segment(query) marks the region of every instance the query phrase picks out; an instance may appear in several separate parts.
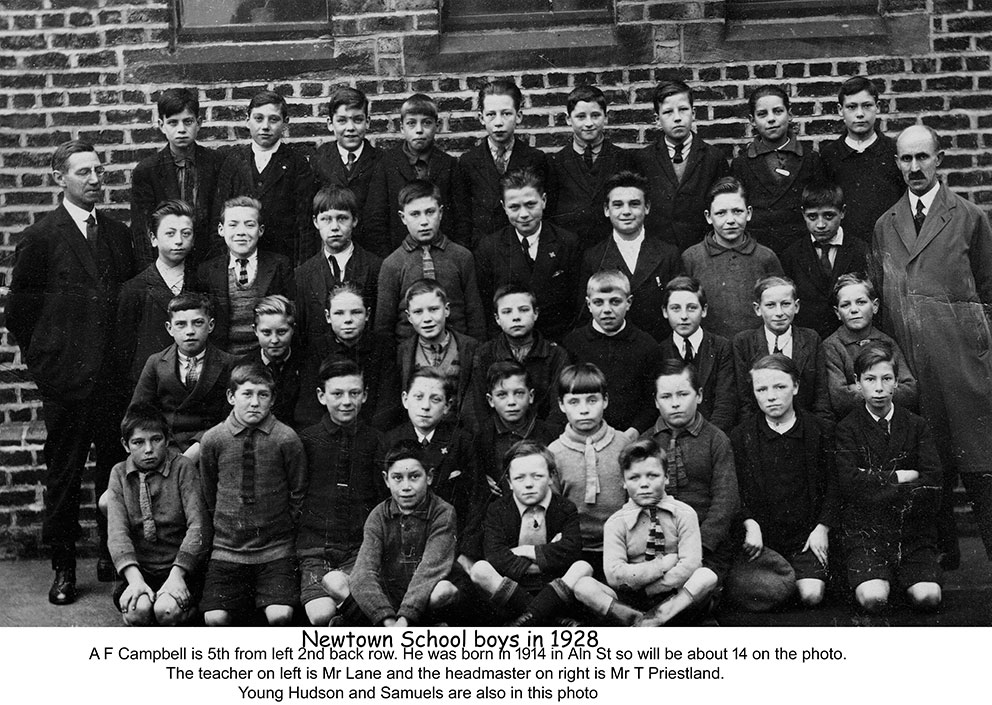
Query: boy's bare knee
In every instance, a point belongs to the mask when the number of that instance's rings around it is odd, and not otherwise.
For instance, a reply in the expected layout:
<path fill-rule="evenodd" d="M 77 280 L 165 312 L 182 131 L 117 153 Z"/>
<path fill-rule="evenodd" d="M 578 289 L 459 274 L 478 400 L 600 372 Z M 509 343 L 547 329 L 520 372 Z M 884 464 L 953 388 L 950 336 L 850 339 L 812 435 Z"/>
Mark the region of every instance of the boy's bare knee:
<path fill-rule="evenodd" d="M 703 604 L 712 594 L 718 583 L 718 577 L 712 569 L 704 567 L 700 567 L 690 575 L 683 587 L 692 597 L 693 604 Z"/>
<path fill-rule="evenodd" d="M 183 623 L 187 616 L 187 612 L 180 608 L 177 602 L 171 595 L 164 594 L 159 596 L 154 605 L 154 614 L 156 622 L 160 625 L 165 626 L 175 626 Z"/>
<path fill-rule="evenodd" d="M 293 607 L 286 605 L 267 605 L 264 610 L 267 621 L 270 626 L 286 626 L 291 623 L 293 616 Z"/>
<path fill-rule="evenodd" d="M 456 599 L 459 593 L 458 589 L 452 582 L 445 580 L 441 580 L 435 587 L 430 596 L 430 603 L 431 607 L 438 608 L 448 605 Z"/>
<path fill-rule="evenodd" d="M 911 603 L 915 608 L 928 610 L 935 609 L 940 605 L 942 598 L 942 594 L 940 586 L 936 583 L 930 582 L 921 582 L 911 585 L 907 590 L 907 594 Z"/>
<path fill-rule="evenodd" d="M 867 611 L 872 612 L 882 610 L 888 606 L 889 592 L 889 582 L 879 579 L 874 579 L 862 583 L 855 588 L 855 596 L 860 606 Z"/>
<path fill-rule="evenodd" d="M 336 613 L 336 607 L 332 598 L 329 597 L 325 598 L 320 598 L 309 601 L 304 606 L 308 621 L 315 626 L 327 626 Z"/>
<path fill-rule="evenodd" d="M 797 581 L 797 586 L 799 598 L 802 603 L 807 606 L 817 606 L 823 601 L 825 594 L 825 585 L 824 581 L 816 579 L 801 579 Z"/>
<path fill-rule="evenodd" d="M 225 610 L 211 610 L 204 613 L 204 624 L 209 627 L 218 626 L 230 626 L 232 623 L 232 618 L 230 613 Z"/>
<path fill-rule="evenodd" d="M 143 595 L 139 600 L 136 607 L 128 612 L 123 614 L 125 624 L 132 626 L 148 626 L 155 623 L 155 617 L 151 601 Z"/>
<path fill-rule="evenodd" d="M 578 579 L 571 588 L 576 599 L 584 603 L 591 599 L 595 595 L 601 592 L 600 583 L 590 576 L 584 576 Z"/>
<path fill-rule="evenodd" d="M 473 565 L 470 573 L 470 577 L 473 583 L 488 594 L 494 594 L 503 578 L 490 563 L 484 560 L 480 560 Z"/>
<path fill-rule="evenodd" d="M 324 575 L 321 581 L 322 589 L 337 603 L 343 602 L 350 594 L 350 584 L 348 575 L 341 571 L 335 570 Z"/>
<path fill-rule="evenodd" d="M 587 561 L 581 560 L 572 564 L 569 569 L 561 579 L 573 592 L 578 581 L 586 577 L 591 577 L 594 572 L 592 567 Z"/>

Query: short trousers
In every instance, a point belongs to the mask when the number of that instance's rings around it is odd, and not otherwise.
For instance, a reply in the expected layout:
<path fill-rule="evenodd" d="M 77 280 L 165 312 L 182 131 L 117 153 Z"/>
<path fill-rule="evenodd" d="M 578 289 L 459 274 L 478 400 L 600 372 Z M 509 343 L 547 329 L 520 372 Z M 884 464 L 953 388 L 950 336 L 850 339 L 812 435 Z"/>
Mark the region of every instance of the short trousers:
<path fill-rule="evenodd" d="M 349 576 L 357 558 L 358 551 L 356 548 L 353 552 L 335 551 L 319 556 L 304 556 L 300 558 L 300 600 L 304 605 L 318 598 L 328 597 L 322 585 L 322 581 L 325 575 L 333 571 L 340 571 Z"/>
<path fill-rule="evenodd" d="M 259 564 L 243 564 L 211 559 L 208 564 L 201 606 L 201 611 L 225 610 L 231 612 L 248 612 L 255 608 L 273 605 L 295 605 L 298 600 L 298 585 L 294 558 L 287 557 Z"/>
<path fill-rule="evenodd" d="M 849 584 L 854 588 L 866 581 L 876 579 L 884 580 L 906 589 L 919 582 L 943 583 L 943 575 L 938 560 L 936 532 L 930 528 L 921 531 L 895 529 L 888 527 L 870 527 L 859 529 L 848 529 L 845 535 L 846 558 Z"/>

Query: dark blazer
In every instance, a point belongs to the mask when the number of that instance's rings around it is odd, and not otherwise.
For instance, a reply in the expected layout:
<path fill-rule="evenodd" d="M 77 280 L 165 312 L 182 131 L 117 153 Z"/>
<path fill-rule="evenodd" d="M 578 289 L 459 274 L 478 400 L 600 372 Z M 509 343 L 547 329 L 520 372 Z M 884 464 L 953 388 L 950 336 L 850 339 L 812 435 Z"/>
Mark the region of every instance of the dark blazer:
<path fill-rule="evenodd" d="M 586 168 L 582 155 L 578 154 L 570 143 L 550 156 L 547 216 L 557 225 L 577 235 L 581 249 L 586 250 L 613 232 L 608 218 L 604 215 L 605 183 L 611 176 L 621 171 L 634 168 L 634 161 L 630 152 L 616 146 L 606 139 L 591 171 Z"/>
<path fill-rule="evenodd" d="M 664 314 L 665 288 L 668 282 L 682 272 L 682 261 L 678 250 L 672 245 L 648 234 L 643 241 L 634 272 L 630 272 L 611 235 L 584 253 L 579 282 L 580 297 L 585 295 L 585 284 L 591 275 L 603 269 L 616 269 L 627 275 L 630 281 L 633 300 L 627 319 L 659 342 L 670 334 L 671 329 Z M 582 312 L 581 320 L 588 320 L 589 316 L 587 309 Z"/>
<path fill-rule="evenodd" d="M 317 234 L 312 222 L 311 211 L 314 183 L 313 176 L 305 156 L 290 145 L 282 142 L 261 175 L 256 171 L 250 143 L 228 148 L 218 178 L 218 186 L 214 201 L 212 222 L 217 226 L 225 201 L 238 195 L 248 195 L 261 201 L 265 231 L 259 242 L 259 248 L 285 256 L 295 265 L 301 263 L 316 251 L 319 243 Z M 224 252 L 223 240 L 215 235 L 215 242 L 210 251 L 211 256 Z"/>
<path fill-rule="evenodd" d="M 705 331 L 698 351 L 694 351 L 694 363 L 698 384 L 702 391 L 702 400 L 697 410 L 709 421 L 726 433 L 730 432 L 736 422 L 738 402 L 731 342 L 723 337 Z M 664 359 L 682 360 L 682 351 L 675 346 L 673 336 L 669 336 L 661 344 Z"/>
<path fill-rule="evenodd" d="M 295 269 L 296 335 L 301 339 L 301 345 L 309 346 L 315 341 L 324 340 L 331 335 L 329 326 L 326 322 L 325 311 L 328 305 L 328 293 L 336 283 L 323 249 L 322 250 Z M 377 298 L 378 276 L 383 260 L 355 243 L 353 253 L 342 274 L 343 280 L 353 282 L 361 288 L 364 301 L 372 314 Z M 371 316 L 365 325 L 370 331 L 374 325 Z"/>
<path fill-rule="evenodd" d="M 74 400 L 87 399 L 96 385 L 123 376 L 117 364 L 119 357 L 114 350 L 115 317 L 121 285 L 135 273 L 130 231 L 124 225 L 101 213 L 97 215 L 102 255 L 98 258 L 84 236 L 63 206 L 58 206 L 21 233 L 16 248 L 9 295 L 5 308 L 6 325 L 21 349 L 22 357 L 42 395 Z"/>
<path fill-rule="evenodd" d="M 316 183 L 316 190 L 326 187 L 348 188 L 355 194 L 359 210 L 357 214 L 359 221 L 353 233 L 353 237 L 356 242 L 365 244 L 364 225 L 362 214 L 368 196 L 372 175 L 383 151 L 373 146 L 368 140 L 364 140 L 364 146 L 350 173 L 341 158 L 335 141 L 325 142 L 319 146 L 310 161 Z"/>
<path fill-rule="evenodd" d="M 301 378 L 303 363 L 303 351 L 301 347 L 294 344 L 289 358 L 280 369 L 278 375 L 271 367 L 267 367 L 274 375 L 276 396 L 272 407 L 272 412 L 278 420 L 291 427 L 298 428 L 294 423 L 294 413 L 301 391 Z M 235 365 L 254 363 L 265 366 L 260 349 L 256 349 L 236 360 Z"/>
<path fill-rule="evenodd" d="M 847 235 L 845 231 L 844 243 L 837 249 L 832 275 L 827 275 L 820 266 L 818 250 L 813 246 L 810 236 L 800 237 L 782 253 L 780 259 L 785 275 L 795 282 L 801 306 L 794 321 L 795 325 L 815 330 L 823 340 L 835 331 L 839 323 L 833 308 L 833 286 L 840 275 L 852 272 L 864 273 L 867 267 L 868 247 L 864 241 Z"/>
<path fill-rule="evenodd" d="M 792 325 L 793 347 L 792 359 L 800 373 L 799 390 L 795 398 L 795 407 L 815 414 L 824 420 L 832 421 L 823 348 L 819 336 L 813 330 Z M 760 413 L 753 391 L 750 374 L 750 367 L 758 359 L 769 353 L 763 327 L 740 332 L 734 338 L 732 343 L 740 416 L 742 420 L 750 415 Z"/>
<path fill-rule="evenodd" d="M 162 201 L 181 198 L 175 164 L 169 147 L 167 144 L 163 149 L 139 162 L 132 173 L 131 202 L 131 228 L 136 262 L 139 267 L 144 267 L 156 260 L 157 252 L 151 247 L 148 234 L 151 214 Z M 194 147 L 194 159 L 197 178 L 196 199 L 193 205 L 194 246 L 187 261 L 193 266 L 207 259 L 210 252 L 218 246 L 214 241 L 218 239 L 216 224 L 212 217 L 219 173 L 224 159 L 224 154 L 196 143 Z"/>
<path fill-rule="evenodd" d="M 197 279 L 204 292 L 210 296 L 213 303 L 215 324 L 211 339 L 222 348 L 227 348 L 230 325 L 230 307 L 228 277 L 229 254 L 225 253 L 200 264 L 197 273 Z M 255 282 L 258 290 L 258 297 L 280 294 L 292 299 L 296 292 L 292 270 L 289 260 L 282 255 L 266 251 L 258 250 L 258 264 Z"/>
<path fill-rule="evenodd" d="M 465 244 L 475 251 L 481 241 L 491 233 L 509 225 L 502 203 L 503 193 L 500 184 L 501 175 L 496 168 L 487 138 L 483 138 L 480 142 L 459 157 L 458 163 L 465 186 L 466 205 L 468 209 L 466 216 L 469 224 L 469 241 Z M 530 146 L 522 139 L 515 139 L 506 172 L 529 167 L 534 169 L 547 185 L 548 161 L 544 152 Z"/>
<path fill-rule="evenodd" d="M 542 225 L 536 260 L 531 264 L 523 252 L 514 227 L 507 226 L 483 238 L 474 253 L 479 294 L 486 311 L 487 328 L 490 338 L 500 333 L 494 315 L 493 296 L 499 287 L 511 283 L 523 284 L 536 294 L 539 310 L 536 327 L 547 337 L 557 341 L 573 327 L 576 316 L 576 293 L 578 289 L 581 254 L 576 236 L 545 220 Z"/>
<path fill-rule="evenodd" d="M 650 211 L 647 217 L 647 230 L 677 247 L 680 252 L 701 241 L 711 228 L 705 220 L 704 211 L 708 210 L 707 193 L 712 184 L 720 178 L 731 175 L 729 163 L 720 150 L 694 135 L 685 163 L 685 169 L 681 182 L 677 177 L 663 137 L 633 153 L 637 170 L 648 178 Z"/>
<path fill-rule="evenodd" d="M 535 547 L 536 564 L 541 570 L 541 579 L 547 582 L 562 576 L 573 563 L 582 558 L 582 548 L 578 512 L 574 504 L 568 499 L 553 493 L 545 515 L 545 523 L 547 538 L 550 543 Z M 529 559 L 513 554 L 511 549 L 519 545 L 521 522 L 520 512 L 511 494 L 507 494 L 491 502 L 486 512 L 483 543 L 484 557 L 501 576 L 517 581 L 528 577 L 527 571 L 532 563 Z M 552 538 L 561 534 L 560 541 L 550 542 Z"/>
<path fill-rule="evenodd" d="M 117 345 L 121 363 L 132 385 L 136 382 L 149 356 L 169 346 L 174 340 L 165 326 L 169 322 L 168 303 L 175 296 L 167 285 L 153 262 L 122 286 L 117 313 Z M 193 265 L 187 265 L 184 279 L 183 292 L 199 290 Z"/>
<path fill-rule="evenodd" d="M 177 348 L 174 344 L 147 359 L 132 396 L 130 406 L 140 403 L 150 403 L 162 411 L 170 425 L 174 441 L 182 451 L 200 440 L 204 432 L 225 419 L 231 410 L 226 397 L 226 389 L 230 373 L 236 358 L 208 343 L 198 379 L 193 390 L 187 390 L 179 377 Z"/>
<path fill-rule="evenodd" d="M 372 174 L 363 216 L 364 222 L 364 247 L 384 259 L 395 250 L 407 235 L 407 230 L 399 216 L 398 193 L 408 183 L 416 179 L 416 173 L 402 148 L 402 143 L 384 151 Z M 431 151 L 428 161 L 428 178 L 439 188 L 444 211 L 442 229 L 452 240 L 463 244 L 467 243 L 468 235 L 464 217 L 465 202 L 465 187 L 457 161 L 454 157 L 441 150 L 435 145 Z"/>

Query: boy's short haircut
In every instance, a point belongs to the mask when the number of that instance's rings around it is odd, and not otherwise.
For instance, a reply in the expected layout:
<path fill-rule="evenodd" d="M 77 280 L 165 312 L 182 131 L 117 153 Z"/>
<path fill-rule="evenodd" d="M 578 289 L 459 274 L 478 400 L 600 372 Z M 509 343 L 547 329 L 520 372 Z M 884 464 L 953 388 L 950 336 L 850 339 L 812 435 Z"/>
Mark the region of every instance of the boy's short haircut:
<path fill-rule="evenodd" d="M 270 295 L 259 300 L 254 307 L 254 321 L 256 325 L 260 317 L 264 315 L 280 315 L 286 317 L 291 324 L 295 323 L 296 312 L 296 308 L 293 302 L 283 295 Z"/>
<path fill-rule="evenodd" d="M 249 103 L 248 108 L 249 116 L 251 111 L 260 106 L 272 104 L 278 106 L 283 119 L 288 119 L 288 106 L 285 98 L 281 95 L 272 91 L 265 90 L 254 94 Z"/>
<path fill-rule="evenodd" d="M 73 154 L 90 152 L 96 153 L 96 148 L 90 143 L 80 140 L 70 140 L 60 144 L 56 149 L 52 156 L 51 167 L 53 171 L 64 172 L 69 159 Z"/>
<path fill-rule="evenodd" d="M 170 299 L 167 306 L 167 310 L 170 320 L 174 314 L 182 311 L 195 310 L 203 310 L 208 318 L 213 318 L 214 314 L 211 298 L 204 294 L 193 292 L 183 292 Z"/>
<path fill-rule="evenodd" d="M 763 293 L 768 289 L 779 286 L 789 286 L 792 290 L 792 295 L 794 299 L 798 299 L 798 292 L 795 283 L 788 277 L 774 275 L 761 278 L 756 283 L 753 291 L 754 299 L 754 303 L 760 304 Z"/>
<path fill-rule="evenodd" d="M 498 304 L 501 299 L 507 296 L 518 294 L 526 295 L 530 297 L 532 306 L 536 312 L 538 308 L 536 293 L 534 293 L 530 288 L 523 284 L 518 282 L 511 282 L 498 287 L 493 297 L 493 301 L 494 309 L 498 310 Z"/>
<path fill-rule="evenodd" d="M 695 104 L 692 89 L 685 82 L 677 80 L 664 82 L 659 83 L 653 92 L 652 98 L 655 113 L 659 112 L 661 104 L 668 98 L 677 95 L 686 94 L 691 107 Z"/>
<path fill-rule="evenodd" d="M 401 106 L 400 113 L 401 120 L 409 115 L 416 115 L 427 116 L 437 121 L 438 115 L 438 110 L 435 101 L 428 95 L 421 93 L 415 93 L 406 99 Z"/>
<path fill-rule="evenodd" d="M 654 458 L 659 460 L 665 473 L 667 474 L 667 456 L 665 450 L 652 438 L 648 437 L 634 442 L 624 448 L 618 456 L 618 463 L 621 475 L 627 472 L 635 463 Z"/>
<path fill-rule="evenodd" d="M 848 79 L 842 84 L 838 94 L 838 103 L 843 104 L 846 97 L 866 90 L 873 98 L 877 102 L 879 98 L 879 92 L 873 81 L 866 77 L 862 76 L 857 76 Z"/>
<path fill-rule="evenodd" d="M 526 368 L 516 361 L 511 361 L 503 360 L 492 363 L 487 370 L 486 381 L 487 385 L 486 389 L 491 393 L 500 384 L 509 378 L 518 376 L 523 377 L 525 385 L 528 389 L 532 389 L 529 374 Z"/>
<path fill-rule="evenodd" d="M 645 205 L 650 205 L 648 192 L 649 188 L 649 183 L 647 178 L 636 172 L 628 170 L 624 170 L 610 176 L 604 184 L 604 191 L 605 197 L 604 204 L 608 204 L 610 200 L 610 195 L 613 190 L 617 188 L 634 188 L 638 189 L 642 192 Z"/>
<path fill-rule="evenodd" d="M 337 358 L 331 357 L 324 360 L 319 369 L 318 374 L 318 379 L 322 387 L 327 380 L 334 378 L 356 376 L 364 379 L 363 371 L 357 362 L 348 358 Z"/>
<path fill-rule="evenodd" d="M 328 106 L 329 108 L 329 116 L 331 116 L 342 106 L 349 108 L 359 108 L 367 117 L 369 114 L 369 102 L 367 97 L 361 90 L 346 86 L 335 89 L 331 94 Z"/>
<path fill-rule="evenodd" d="M 631 295 L 629 278 L 620 270 L 612 269 L 614 270 L 600 270 L 591 275 L 587 283 L 586 291 L 588 295 L 593 292 L 607 293 L 617 290 L 623 291 L 627 296 Z"/>
<path fill-rule="evenodd" d="M 757 102 L 762 98 L 771 96 L 778 97 L 782 100 L 787 111 L 790 111 L 790 102 L 788 94 L 782 87 L 774 85 L 764 85 L 756 88 L 750 95 L 748 99 L 748 105 L 749 115 L 753 116 L 755 113 Z"/>
<path fill-rule="evenodd" d="M 843 209 L 845 201 L 843 189 L 835 183 L 824 181 L 815 181 L 807 185 L 803 190 L 801 204 L 802 210 L 817 208 L 833 207 L 839 210 Z"/>
<path fill-rule="evenodd" d="M 420 295 L 433 293 L 438 295 L 443 304 L 448 304 L 449 300 L 448 296 L 442 285 L 433 279 L 419 279 L 414 282 L 407 288 L 404 298 L 404 303 L 408 306 L 413 298 Z"/>
<path fill-rule="evenodd" d="M 425 465 L 423 450 L 420 443 L 412 439 L 402 439 L 397 441 L 387 450 L 384 460 L 384 472 L 388 473 L 389 469 L 398 462 L 409 459 L 415 460 L 430 474 Z"/>
<path fill-rule="evenodd" d="M 655 389 L 657 389 L 657 380 L 662 377 L 688 375 L 688 380 L 691 386 L 694 390 L 699 391 L 698 375 L 694 365 L 686 362 L 680 358 L 670 358 L 662 361 L 655 376 Z"/>
<path fill-rule="evenodd" d="M 894 375 L 898 378 L 900 372 L 898 362 L 895 357 L 893 347 L 888 341 L 873 341 L 861 349 L 856 356 L 854 362 L 854 368 L 855 378 L 858 379 L 869 369 L 875 365 L 887 362 L 892 365 Z"/>
<path fill-rule="evenodd" d="M 579 102 L 596 102 L 604 112 L 607 110 L 607 100 L 605 95 L 602 90 L 595 86 L 591 85 L 582 85 L 575 88 L 568 94 L 566 106 L 568 114 L 571 114 Z"/>
<path fill-rule="evenodd" d="M 543 180 L 539 173 L 532 167 L 527 166 L 509 171 L 501 177 L 500 182 L 501 194 L 505 194 L 506 191 L 512 189 L 521 189 L 529 187 L 533 188 L 543 196 L 546 192 Z"/>
<path fill-rule="evenodd" d="M 366 302 L 361 286 L 355 282 L 351 281 L 335 283 L 330 289 L 328 293 L 327 304 L 327 308 L 330 309 L 332 300 L 337 296 L 345 293 L 354 295 L 361 299 L 363 305 L 368 311 L 368 305 Z"/>
<path fill-rule="evenodd" d="M 482 112 L 484 108 L 484 98 L 488 96 L 509 95 L 513 101 L 515 111 L 520 111 L 523 104 L 523 96 L 520 89 L 513 80 L 504 78 L 494 80 L 483 85 L 478 92 L 478 111 Z"/>
<path fill-rule="evenodd" d="M 790 358 L 782 354 L 768 354 L 760 358 L 753 363 L 749 370 L 749 375 L 755 371 L 764 370 L 770 370 L 779 371 L 788 374 L 795 384 L 799 384 L 800 380 L 800 373 L 794 361 Z"/>
<path fill-rule="evenodd" d="M 677 291 L 685 291 L 695 294 L 702 308 L 707 307 L 707 300 L 705 290 L 699 281 L 691 276 L 681 275 L 670 280 L 666 285 L 664 292 L 663 306 L 667 307 L 671 294 Z"/>
<path fill-rule="evenodd" d="M 258 222 L 260 225 L 264 223 L 262 205 L 260 201 L 250 196 L 245 195 L 242 195 L 229 199 L 224 203 L 221 214 L 221 222 L 223 222 L 227 209 L 241 207 L 254 209 L 258 217 Z"/>
<path fill-rule="evenodd" d="M 195 117 L 199 118 L 200 112 L 197 90 L 189 88 L 170 88 L 161 93 L 157 102 L 157 110 L 159 119 L 164 120 L 171 116 L 176 115 L 188 109 Z"/>
<path fill-rule="evenodd" d="M 507 450 L 502 459 L 503 471 L 503 476 L 508 477 L 509 468 L 512 461 L 519 458 L 537 455 L 543 458 L 547 466 L 549 472 L 549 476 L 554 477 L 557 473 L 557 467 L 554 454 L 550 451 L 548 447 L 536 441 L 528 439 L 524 439 L 515 443 Z"/>
<path fill-rule="evenodd" d="M 605 374 L 595 365 L 591 363 L 578 363 L 564 368 L 560 374 L 557 383 L 558 400 L 562 401 L 566 394 L 597 394 L 607 395 L 607 382 Z"/>
<path fill-rule="evenodd" d="M 860 285 L 864 286 L 869 299 L 874 300 L 877 298 L 874 286 L 869 278 L 859 273 L 846 273 L 839 276 L 833 287 L 832 294 L 833 305 L 837 306 L 839 302 L 839 293 L 844 287 L 854 285 Z"/>
<path fill-rule="evenodd" d="M 183 200 L 177 199 L 160 202 L 149 218 L 149 234 L 154 235 L 157 231 L 163 219 L 168 216 L 176 216 L 187 217 L 192 220 L 194 216 L 193 208 Z"/>
<path fill-rule="evenodd" d="M 246 362 L 234 366 L 231 371 L 227 388 L 231 393 L 236 392 L 241 385 L 248 383 L 252 383 L 267 386 L 272 394 L 275 394 L 276 388 L 274 379 L 271 373 L 267 367 L 259 362 Z"/>
<path fill-rule="evenodd" d="M 319 190 L 315 195 L 312 202 L 312 216 L 316 218 L 322 213 L 332 210 L 347 211 L 357 220 L 360 214 L 357 198 L 351 189 L 328 186 Z"/>
<path fill-rule="evenodd" d="M 727 194 L 739 194 L 747 206 L 748 202 L 748 195 L 746 190 L 742 183 L 736 178 L 732 176 L 727 176 L 719 179 L 710 187 L 707 193 L 707 202 L 711 205 L 717 196 Z"/>
<path fill-rule="evenodd" d="M 441 382 L 445 396 L 448 401 L 454 399 L 457 393 L 456 382 L 451 376 L 444 374 L 437 369 L 432 367 L 418 367 L 411 375 L 406 388 L 408 394 L 416 380 L 421 378 L 426 379 L 437 380 Z"/>
<path fill-rule="evenodd" d="M 128 443 L 136 430 L 159 431 L 168 439 L 170 435 L 170 428 L 167 420 L 159 408 L 150 402 L 138 402 L 130 406 L 121 422 L 121 438 Z"/>
<path fill-rule="evenodd" d="M 432 198 L 441 206 L 441 193 L 438 186 L 432 182 L 424 179 L 414 179 L 400 189 L 397 200 L 399 209 L 403 210 L 407 204 L 418 199 L 425 198 Z"/>

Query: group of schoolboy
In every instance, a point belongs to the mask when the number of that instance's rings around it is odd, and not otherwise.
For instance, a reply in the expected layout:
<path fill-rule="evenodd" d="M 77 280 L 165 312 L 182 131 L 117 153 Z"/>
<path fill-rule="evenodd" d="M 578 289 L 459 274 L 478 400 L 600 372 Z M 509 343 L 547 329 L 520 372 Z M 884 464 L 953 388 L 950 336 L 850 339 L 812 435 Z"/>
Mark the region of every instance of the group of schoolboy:
<path fill-rule="evenodd" d="M 259 92 L 249 104 L 250 143 L 219 155 L 195 142 L 201 116 L 194 91 L 167 90 L 158 102 L 159 126 L 170 144 L 134 170 L 132 222 L 135 253 L 148 267 L 124 286 L 119 299 L 119 359 L 135 390 L 120 430 L 128 458 L 114 468 L 104 498 L 117 604 L 128 624 L 178 624 L 200 613 L 206 625 L 300 620 L 300 605 L 310 623 L 400 625 L 463 621 L 524 625 L 588 623 L 656 625 L 707 620 L 718 597 L 751 609 L 771 609 L 794 599 L 816 606 L 842 565 L 861 609 L 883 609 L 893 583 L 919 608 L 940 604 L 940 578 L 933 517 L 940 497 L 940 466 L 916 406 L 915 381 L 894 341 L 872 325 L 879 301 L 864 271 L 871 225 L 904 191 L 891 140 L 874 127 L 879 95 L 869 79 L 844 82 L 838 101 L 847 132 L 817 154 L 792 134 L 787 93 L 766 85 L 750 95 L 749 116 L 757 135 L 731 163 L 693 132 L 693 93 L 685 83 L 663 83 L 653 94 L 660 138 L 640 151 L 624 151 L 606 140 L 607 98 L 592 85 L 573 89 L 566 108 L 573 141 L 549 157 L 515 136 L 524 97 L 510 80 L 491 81 L 478 92 L 478 111 L 487 136 L 457 160 L 436 147 L 436 101 L 420 93 L 403 102 L 398 123 L 403 142 L 381 150 L 366 140 L 370 104 L 358 90 L 343 87 L 332 95 L 327 124 L 336 137 L 308 160 L 282 140 L 289 118 L 284 98 Z"/>

